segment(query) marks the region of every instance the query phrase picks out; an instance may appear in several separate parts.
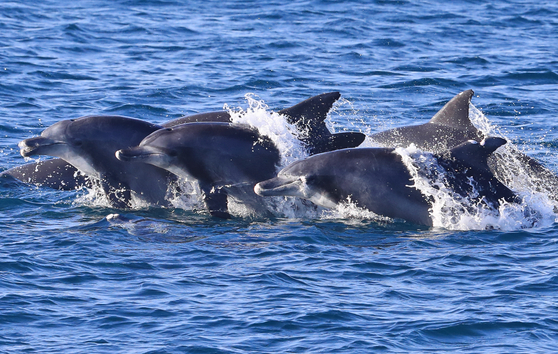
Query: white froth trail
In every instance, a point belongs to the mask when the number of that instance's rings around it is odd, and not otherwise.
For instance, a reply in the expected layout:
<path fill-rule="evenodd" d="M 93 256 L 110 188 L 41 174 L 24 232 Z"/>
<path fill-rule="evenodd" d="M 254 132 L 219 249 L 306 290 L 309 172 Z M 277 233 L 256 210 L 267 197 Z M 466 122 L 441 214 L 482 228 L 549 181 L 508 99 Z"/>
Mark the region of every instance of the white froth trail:
<path fill-rule="evenodd" d="M 335 209 L 328 210 L 324 210 L 321 215 L 323 219 L 350 219 L 365 220 L 369 220 L 380 223 L 390 223 L 394 221 L 391 218 L 380 215 L 366 209 L 357 206 L 355 202 L 349 197 L 345 202 L 339 203 Z"/>

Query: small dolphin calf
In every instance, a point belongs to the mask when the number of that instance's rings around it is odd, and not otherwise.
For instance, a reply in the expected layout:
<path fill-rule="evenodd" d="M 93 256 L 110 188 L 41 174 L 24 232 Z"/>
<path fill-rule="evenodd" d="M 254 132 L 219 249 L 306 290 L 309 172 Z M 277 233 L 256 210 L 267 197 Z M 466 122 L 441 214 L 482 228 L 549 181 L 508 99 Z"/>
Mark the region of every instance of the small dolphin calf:
<path fill-rule="evenodd" d="M 418 224 L 432 226 L 432 219 L 429 212 L 432 200 L 413 187 L 414 183 L 411 176 L 400 155 L 390 148 L 352 148 L 315 155 L 294 163 L 281 170 L 277 177 L 257 183 L 254 190 L 260 196 L 294 196 L 309 200 L 327 208 L 334 208 L 340 203 L 350 200 L 358 206 L 383 216 L 402 219 Z M 476 201 L 496 209 L 502 199 L 511 202 L 517 201 L 515 194 L 496 179 L 489 170 L 486 160 L 489 155 L 500 146 L 506 143 L 502 138 L 487 138 L 480 143 L 472 141 L 460 145 L 443 155 L 435 155 L 438 162 L 447 172 L 448 184 L 455 192 L 465 197 L 473 196 L 472 187 L 477 194 Z"/>
<path fill-rule="evenodd" d="M 184 178 L 196 179 L 203 193 L 203 198 L 211 215 L 223 218 L 229 218 L 227 195 L 233 196 L 256 211 L 266 210 L 253 189 L 256 183 L 274 176 L 280 159 L 280 154 L 276 146 L 268 137 L 260 135 L 257 130 L 248 126 L 222 122 L 206 123 L 190 123 L 159 130 L 146 137 L 138 146 L 117 151 L 116 156 L 119 160 L 141 162 L 164 169 Z"/>
<path fill-rule="evenodd" d="M 169 183 L 175 180 L 175 176 L 164 170 L 148 165 L 141 164 L 133 165 L 123 163 L 114 157 L 114 152 L 122 148 L 138 145 L 145 136 L 163 127 L 132 118 L 116 116 L 89 116 L 81 118 L 61 121 L 44 130 L 40 136 L 24 140 L 19 143 L 21 155 L 25 157 L 40 155 L 46 155 L 58 157 L 70 164 L 83 173 L 91 181 L 101 186 L 112 206 L 124 208 L 130 206 L 132 195 L 150 204 L 166 205 L 165 197 Z M 59 160 L 54 160 L 49 167 L 53 171 L 67 171 Z M 71 183 L 68 172 L 64 172 L 63 177 Z M 43 184 L 48 180 L 43 171 L 39 177 L 43 177 Z M 36 173 L 30 180 L 38 178 Z"/>

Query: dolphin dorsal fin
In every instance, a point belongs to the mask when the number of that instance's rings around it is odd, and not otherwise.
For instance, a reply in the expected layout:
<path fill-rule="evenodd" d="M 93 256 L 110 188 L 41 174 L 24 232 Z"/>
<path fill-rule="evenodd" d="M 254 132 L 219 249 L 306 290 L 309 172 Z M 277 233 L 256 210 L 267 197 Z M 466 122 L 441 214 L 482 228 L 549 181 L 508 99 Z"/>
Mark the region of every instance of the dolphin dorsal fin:
<path fill-rule="evenodd" d="M 498 137 L 487 137 L 479 143 L 479 142 L 472 140 L 461 144 L 450 150 L 450 156 L 458 160 L 465 165 L 484 170 L 489 170 L 488 161 L 489 156 L 499 147 L 507 143 L 505 139 Z"/>
<path fill-rule="evenodd" d="M 469 89 L 458 94 L 447 103 L 441 110 L 437 112 L 429 122 L 430 123 L 463 129 L 464 128 L 468 129 L 469 128 L 475 129 L 469 118 L 469 105 L 474 92 L 473 90 Z"/>
<path fill-rule="evenodd" d="M 293 106 L 279 111 L 278 113 L 287 116 L 288 123 L 293 124 L 300 130 L 304 130 L 304 128 L 308 128 L 312 130 L 321 125 L 327 117 L 328 112 L 330 111 L 333 105 L 341 96 L 339 92 L 331 92 L 322 94 L 312 97 Z"/>

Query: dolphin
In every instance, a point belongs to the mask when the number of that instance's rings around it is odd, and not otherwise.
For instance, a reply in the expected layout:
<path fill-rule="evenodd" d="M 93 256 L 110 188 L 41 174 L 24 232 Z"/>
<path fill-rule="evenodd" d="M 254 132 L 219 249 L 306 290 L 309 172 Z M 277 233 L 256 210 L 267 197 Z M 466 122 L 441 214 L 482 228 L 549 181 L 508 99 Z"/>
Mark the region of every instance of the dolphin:
<path fill-rule="evenodd" d="M 294 125 L 297 129 L 299 133 L 299 139 L 311 155 L 328 151 L 359 146 L 366 138 L 365 134 L 357 132 L 331 133 L 325 124 L 325 120 L 334 103 L 340 98 L 341 94 L 338 92 L 330 92 L 311 97 L 291 107 L 280 110 L 277 113 L 285 116 L 288 123 Z M 163 124 L 164 127 L 171 127 L 182 124 L 197 122 L 231 122 L 231 117 L 229 113 L 225 111 L 219 111 L 192 115 L 178 118 L 169 122 Z"/>
<path fill-rule="evenodd" d="M 369 136 L 371 140 L 385 147 L 407 147 L 413 144 L 421 150 L 436 153 L 440 153 L 469 140 L 481 141 L 487 137 L 471 123 L 469 116 L 469 108 L 474 91 L 467 90 L 458 94 L 448 102 L 426 123 L 418 125 L 400 127 L 373 134 Z M 536 160 L 516 150 L 511 150 L 507 156 L 498 152 L 488 157 L 488 164 L 495 176 L 508 186 L 512 185 L 514 178 L 519 175 L 527 174 L 535 189 L 549 195 L 553 200 L 558 201 L 558 176 Z M 516 161 L 515 165 L 511 163 L 510 158 Z"/>
<path fill-rule="evenodd" d="M 62 159 L 58 158 L 54 159 L 46 160 L 33 163 L 29 163 L 9 169 L 0 173 L 0 177 L 9 176 L 24 183 L 56 189 L 69 191 L 84 188 L 92 188 L 92 183 L 90 178 L 82 174 L 73 166 Z"/>
<path fill-rule="evenodd" d="M 294 196 L 309 200 L 318 205 L 328 208 L 334 208 L 339 204 L 350 200 L 360 207 L 386 217 L 401 219 L 418 224 L 432 226 L 432 218 L 430 214 L 432 199 L 415 188 L 412 177 L 401 156 L 392 148 L 349 148 L 315 155 L 293 163 L 280 171 L 276 177 L 257 183 L 254 189 L 256 194 L 263 196 Z M 465 198 L 475 199 L 475 203 L 484 203 L 488 207 L 497 208 L 501 200 L 512 202 L 518 202 L 516 195 L 493 176 L 487 165 L 487 158 L 500 146 L 506 143 L 505 139 L 491 137 L 485 139 L 480 143 L 473 141 L 466 142 L 445 153 L 433 156 L 445 171 L 449 187 L 455 192 Z"/>
<path fill-rule="evenodd" d="M 467 90 L 458 94 L 452 99 L 426 123 L 418 125 L 399 127 L 373 134 L 369 136 L 373 141 L 387 147 L 407 147 L 413 144 L 419 149 L 435 153 L 441 153 L 458 145 L 469 140 L 482 141 L 484 137 L 483 133 L 474 126 L 469 118 L 469 107 L 474 90 Z"/>
<path fill-rule="evenodd" d="M 203 199 L 211 215 L 223 218 L 230 218 L 227 196 L 231 195 L 256 211 L 266 210 L 260 199 L 254 192 L 253 187 L 257 182 L 274 177 L 280 160 L 280 152 L 270 138 L 260 135 L 257 129 L 244 125 L 220 122 L 199 122 L 197 123 L 187 123 L 156 131 L 145 138 L 135 147 L 118 150 L 115 155 L 119 160 L 129 162 L 142 162 L 171 172 L 180 177 L 196 180 L 199 184 Z"/>
<path fill-rule="evenodd" d="M 286 116 L 288 122 L 295 125 L 303 134 L 300 139 L 310 154 L 357 146 L 364 141 L 365 135 L 359 132 L 352 132 L 331 134 L 324 123 L 328 113 L 333 105 L 340 97 L 340 92 L 331 92 L 314 96 L 291 107 L 280 110 L 278 113 Z M 80 175 L 76 167 L 62 159 L 52 159 L 51 163 L 44 161 L 18 166 L 0 173 L 0 176 L 10 176 L 22 182 L 63 190 L 77 189 L 90 186 L 90 181 L 87 176 Z M 182 124 L 196 122 L 231 122 L 231 115 L 225 111 L 215 111 L 180 117 L 162 124 L 161 127 L 167 128 Z"/>
<path fill-rule="evenodd" d="M 175 176 L 164 170 L 146 164 L 125 164 L 114 157 L 114 151 L 139 144 L 144 137 L 157 130 L 162 129 L 161 126 L 131 118 L 118 116 L 87 116 L 76 119 L 64 120 L 56 123 L 43 131 L 40 136 L 23 140 L 19 144 L 21 155 L 25 157 L 40 155 L 45 155 L 58 157 L 80 171 L 94 183 L 102 188 L 112 206 L 122 208 L 131 207 L 132 196 L 150 204 L 167 205 L 165 198 L 169 183 L 175 180 Z M 55 171 L 63 170 L 65 166 L 59 161 L 52 161 L 50 167 Z M 44 171 L 40 175 L 36 174 L 30 177 L 31 181 L 43 176 L 43 184 L 46 181 Z M 65 174 L 61 176 L 71 185 L 72 178 Z"/>

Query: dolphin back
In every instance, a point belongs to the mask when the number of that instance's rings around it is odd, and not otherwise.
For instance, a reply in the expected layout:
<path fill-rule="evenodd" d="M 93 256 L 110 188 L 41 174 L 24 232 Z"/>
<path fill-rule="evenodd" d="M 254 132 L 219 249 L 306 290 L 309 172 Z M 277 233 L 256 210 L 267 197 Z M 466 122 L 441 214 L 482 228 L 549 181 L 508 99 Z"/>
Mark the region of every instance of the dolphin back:
<path fill-rule="evenodd" d="M 21 182 L 34 185 L 47 187 L 59 190 L 74 190 L 86 187 L 91 187 L 91 182 L 88 177 L 78 173 L 76 168 L 62 159 L 57 158 L 33 163 L 30 163 L 15 167 L 0 173 L 0 176 L 10 176 Z"/>

